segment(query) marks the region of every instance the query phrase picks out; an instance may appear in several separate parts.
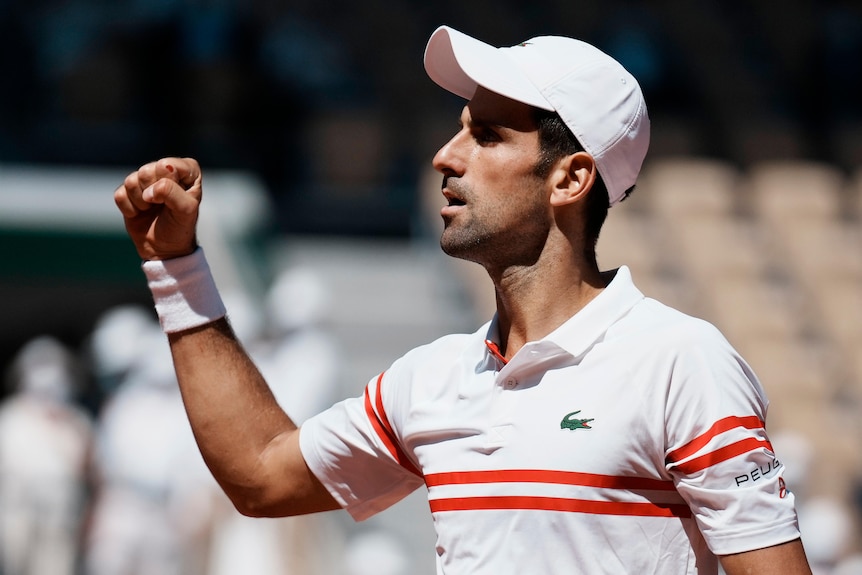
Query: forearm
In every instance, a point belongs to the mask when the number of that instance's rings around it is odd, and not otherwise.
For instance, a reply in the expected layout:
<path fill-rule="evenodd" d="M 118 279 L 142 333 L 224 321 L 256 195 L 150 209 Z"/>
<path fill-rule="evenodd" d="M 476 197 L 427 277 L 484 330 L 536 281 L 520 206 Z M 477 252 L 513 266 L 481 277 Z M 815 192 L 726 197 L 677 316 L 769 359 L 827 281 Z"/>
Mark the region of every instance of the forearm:
<path fill-rule="evenodd" d="M 800 538 L 790 542 L 766 548 L 738 554 L 722 556 L 720 560 L 723 568 L 728 575 L 811 575 L 811 571 L 807 561 L 804 549 Z"/>

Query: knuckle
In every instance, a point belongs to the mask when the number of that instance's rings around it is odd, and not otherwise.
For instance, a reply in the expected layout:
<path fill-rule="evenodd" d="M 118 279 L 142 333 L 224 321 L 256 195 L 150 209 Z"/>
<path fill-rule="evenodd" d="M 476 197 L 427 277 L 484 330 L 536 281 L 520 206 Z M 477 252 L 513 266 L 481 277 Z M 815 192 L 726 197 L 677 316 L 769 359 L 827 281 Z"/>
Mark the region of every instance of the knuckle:
<path fill-rule="evenodd" d="M 156 162 L 155 169 L 159 174 L 164 174 L 167 172 L 171 172 L 171 166 L 176 163 L 173 158 L 163 158 Z"/>
<path fill-rule="evenodd" d="M 160 179 L 154 183 L 152 187 L 153 188 L 153 192 L 156 197 L 163 198 L 169 194 L 171 190 L 173 182 L 169 180 L 164 179 Z"/>
<path fill-rule="evenodd" d="M 138 172 L 133 172 L 126 176 L 123 184 L 125 188 L 132 188 L 137 187 L 138 183 Z"/>
<path fill-rule="evenodd" d="M 155 173 L 155 163 L 151 162 L 140 167 L 137 173 L 139 180 L 147 180 L 152 179 Z"/>

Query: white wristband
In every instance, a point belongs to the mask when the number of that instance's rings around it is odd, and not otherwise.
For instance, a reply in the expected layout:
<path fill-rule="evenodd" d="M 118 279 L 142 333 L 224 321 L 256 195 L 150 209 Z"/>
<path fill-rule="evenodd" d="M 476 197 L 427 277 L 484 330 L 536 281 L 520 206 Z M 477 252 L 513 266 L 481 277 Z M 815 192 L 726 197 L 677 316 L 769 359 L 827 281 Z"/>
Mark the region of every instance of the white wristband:
<path fill-rule="evenodd" d="M 142 266 L 152 293 L 160 323 L 165 333 L 179 332 L 209 323 L 226 315 L 226 310 L 217 289 L 202 249 L 198 249 L 188 256 L 165 260 L 145 261 Z"/>

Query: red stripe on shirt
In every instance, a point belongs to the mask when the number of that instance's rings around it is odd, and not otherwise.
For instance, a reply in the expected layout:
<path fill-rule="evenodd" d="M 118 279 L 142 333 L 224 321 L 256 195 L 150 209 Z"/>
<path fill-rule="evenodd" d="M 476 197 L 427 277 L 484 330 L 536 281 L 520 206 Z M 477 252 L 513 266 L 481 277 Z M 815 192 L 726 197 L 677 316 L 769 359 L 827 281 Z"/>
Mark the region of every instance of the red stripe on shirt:
<path fill-rule="evenodd" d="M 374 429 L 394 459 L 404 468 L 422 478 L 422 473 L 415 467 L 403 451 L 389 423 L 384 410 L 382 402 L 381 384 L 384 373 L 381 373 L 377 380 L 377 399 L 376 403 L 380 416 L 373 408 L 368 387 L 366 385 L 365 394 L 365 409 L 368 417 Z"/>
<path fill-rule="evenodd" d="M 513 482 L 573 485 L 603 488 L 634 490 L 651 490 L 674 491 L 675 487 L 672 482 L 658 479 L 627 476 L 615 476 L 556 470 L 542 470 L 517 469 L 513 470 L 496 470 L 434 473 L 425 476 L 426 486 L 431 487 L 446 485 L 488 483 L 509 483 Z"/>
<path fill-rule="evenodd" d="M 504 365 L 508 363 L 508 361 L 502 354 L 499 347 L 496 343 L 491 340 L 485 340 L 485 343 L 488 349 L 493 356 Z"/>
<path fill-rule="evenodd" d="M 749 416 L 743 417 L 729 416 L 714 423 L 707 431 L 690 441 L 686 444 L 669 453 L 666 459 L 667 463 L 674 463 L 692 455 L 704 447 L 715 437 L 720 434 L 735 428 L 740 427 L 748 429 L 757 429 L 766 427 L 764 423 L 758 416 Z"/>
<path fill-rule="evenodd" d="M 517 496 L 490 496 L 488 497 L 476 497 L 433 499 L 429 502 L 432 513 L 451 511 L 508 510 L 539 510 L 611 515 L 654 517 L 670 517 L 691 518 L 691 510 L 685 504 L 671 504 L 632 502 L 616 502 L 547 497 Z"/>
<path fill-rule="evenodd" d="M 718 449 L 701 456 L 677 465 L 677 469 L 686 474 L 691 474 L 730 459 L 739 455 L 765 447 L 771 451 L 774 451 L 769 441 L 755 438 L 748 438 Z"/>

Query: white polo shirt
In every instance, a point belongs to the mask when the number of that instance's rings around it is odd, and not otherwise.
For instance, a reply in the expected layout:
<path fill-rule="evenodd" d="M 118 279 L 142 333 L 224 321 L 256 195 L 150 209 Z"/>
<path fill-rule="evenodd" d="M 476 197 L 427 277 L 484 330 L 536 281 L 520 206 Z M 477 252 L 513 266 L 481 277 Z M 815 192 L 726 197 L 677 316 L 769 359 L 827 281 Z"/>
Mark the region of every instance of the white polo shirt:
<path fill-rule="evenodd" d="M 632 282 L 628 269 L 622 266 L 609 286 L 572 318 L 542 340 L 526 344 L 507 364 L 493 354 L 494 322 L 469 335 L 450 335 L 409 352 L 368 384 L 362 397 L 345 400 L 302 425 L 300 444 L 308 465 L 339 503 L 360 521 L 386 508 L 425 484 L 437 535 L 438 574 L 469 575 L 513 573 L 572 574 L 658 574 L 717 573 L 716 555 L 749 551 L 799 538 L 793 497 L 781 478 L 783 466 L 774 454 L 764 428 L 767 400 L 751 369 L 713 326 L 644 297 Z"/>

